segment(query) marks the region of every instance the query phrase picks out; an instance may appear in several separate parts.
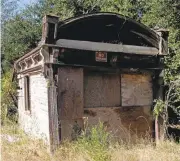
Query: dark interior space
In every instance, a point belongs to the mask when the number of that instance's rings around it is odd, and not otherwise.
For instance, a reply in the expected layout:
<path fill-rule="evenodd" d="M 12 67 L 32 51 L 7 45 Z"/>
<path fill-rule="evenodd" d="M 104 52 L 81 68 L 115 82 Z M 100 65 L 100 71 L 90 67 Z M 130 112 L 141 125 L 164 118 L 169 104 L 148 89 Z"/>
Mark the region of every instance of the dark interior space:
<path fill-rule="evenodd" d="M 175 140 L 175 141 L 179 142 L 180 140 L 179 141 L 180 137 L 180 129 L 175 128 L 171 128 L 174 126 L 175 126 L 175 127 L 179 125 L 180 127 L 180 117 L 177 113 L 176 114 L 172 108 L 168 108 L 169 122 L 170 126 L 171 125 L 173 126 L 171 127 L 168 127 L 168 135 L 169 137 L 173 137 Z"/>
<path fill-rule="evenodd" d="M 94 14 L 91 14 L 78 17 L 65 20 L 64 22 L 60 22 L 59 24 L 57 40 L 60 39 L 83 40 L 82 41 L 104 42 L 108 43 L 121 44 L 132 45 L 143 46 L 154 47 L 158 48 L 158 44 L 159 38 L 155 32 L 149 29 L 145 26 L 142 24 L 138 23 L 133 20 L 121 15 L 110 13 L 98 13 Z"/>
<path fill-rule="evenodd" d="M 95 52 L 93 51 L 78 50 L 72 49 L 63 49 L 58 58 L 58 61 L 67 64 L 85 65 L 88 66 L 101 66 L 112 67 L 127 68 L 131 67 L 132 68 L 156 68 L 158 69 L 163 68 L 163 59 L 157 59 L 157 56 L 153 56 L 149 55 L 150 56 L 144 55 L 128 54 L 128 55 L 124 53 L 120 53 L 108 52 L 107 55 L 107 62 L 99 62 L 95 61 Z M 116 62 L 113 62 L 113 59 L 116 58 Z"/>

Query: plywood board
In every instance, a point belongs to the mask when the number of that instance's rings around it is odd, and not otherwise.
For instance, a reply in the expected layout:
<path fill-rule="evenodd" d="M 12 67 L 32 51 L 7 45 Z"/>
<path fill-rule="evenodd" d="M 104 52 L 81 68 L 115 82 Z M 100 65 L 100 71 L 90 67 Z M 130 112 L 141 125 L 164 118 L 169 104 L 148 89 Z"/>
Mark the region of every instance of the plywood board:
<path fill-rule="evenodd" d="M 84 102 L 85 108 L 90 107 L 98 107 L 119 106 L 120 104 L 120 76 L 115 74 L 110 74 L 92 73 L 86 73 L 84 77 Z"/>
<path fill-rule="evenodd" d="M 65 120 L 78 118 L 82 118 L 83 114 L 83 69 L 81 68 L 66 67 L 62 67 L 58 69 L 58 108 L 59 112 L 60 120 Z"/>
<path fill-rule="evenodd" d="M 122 74 L 121 79 L 121 88 L 122 102 L 122 106 L 136 106 L 152 105 L 153 99 L 152 84 L 151 80 L 151 76 L 149 75 L 139 75 L 133 74 L 135 75 L 126 74 Z"/>

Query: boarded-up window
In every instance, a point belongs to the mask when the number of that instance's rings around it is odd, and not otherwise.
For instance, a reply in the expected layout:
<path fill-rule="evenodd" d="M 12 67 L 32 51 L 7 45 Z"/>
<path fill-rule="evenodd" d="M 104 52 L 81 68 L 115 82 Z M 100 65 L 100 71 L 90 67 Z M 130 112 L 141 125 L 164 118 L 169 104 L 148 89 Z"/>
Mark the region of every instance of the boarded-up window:
<path fill-rule="evenodd" d="M 120 106 L 120 76 L 115 74 L 105 74 L 89 72 L 90 73 L 85 73 L 84 78 L 84 104 L 85 108 L 92 107 L 111 107 Z"/>
<path fill-rule="evenodd" d="M 134 74 L 134 75 L 127 74 L 123 74 L 121 77 L 121 88 L 122 102 L 122 106 L 130 106 L 151 105 L 153 101 L 152 91 L 152 87 L 151 76 L 149 75 L 138 75 Z"/>
<path fill-rule="evenodd" d="M 24 79 L 24 91 L 25 105 L 25 109 L 26 111 L 30 111 L 31 110 L 30 99 L 30 81 L 29 76 L 25 76 Z"/>
<path fill-rule="evenodd" d="M 59 106 L 60 119 L 63 120 L 73 119 L 82 118 L 83 114 L 83 70 L 82 68 L 62 67 L 58 69 L 58 108 Z"/>

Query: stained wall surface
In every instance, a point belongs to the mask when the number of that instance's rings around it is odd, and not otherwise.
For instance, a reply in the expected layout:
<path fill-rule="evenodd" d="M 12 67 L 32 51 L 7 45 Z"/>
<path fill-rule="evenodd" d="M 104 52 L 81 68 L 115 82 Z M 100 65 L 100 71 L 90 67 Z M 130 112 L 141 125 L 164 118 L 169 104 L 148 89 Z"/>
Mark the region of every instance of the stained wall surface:
<path fill-rule="evenodd" d="M 74 128 L 77 127 L 82 129 L 86 126 L 90 127 L 96 125 L 101 122 L 106 126 L 108 131 L 112 133 L 115 138 L 120 139 L 126 140 L 130 138 L 137 137 L 151 136 L 152 132 L 152 127 L 153 121 L 151 107 L 153 98 L 152 89 L 151 74 L 123 74 L 89 73 L 84 73 L 84 76 L 82 77 L 82 71 L 79 70 L 79 74 L 76 74 L 81 76 L 74 80 L 75 81 L 77 80 L 81 82 L 84 80 L 84 88 L 76 86 L 77 89 L 83 93 L 84 91 L 84 114 L 83 114 L 77 118 L 73 118 L 70 120 L 63 120 L 62 127 L 63 131 L 62 134 L 62 138 L 72 138 L 74 132 Z"/>
<path fill-rule="evenodd" d="M 134 138 L 139 137 L 151 136 L 152 132 L 152 117 L 150 107 L 146 106 L 142 107 L 121 107 L 101 108 L 103 107 L 97 108 L 91 108 L 85 109 L 84 114 L 84 115 L 87 119 L 87 123 L 89 127 L 91 127 L 98 124 L 99 122 L 103 123 L 105 127 L 106 127 L 108 132 L 112 134 L 113 138 L 120 140 L 120 139 L 128 141 L 133 141 Z"/>
<path fill-rule="evenodd" d="M 76 133 L 78 133 L 78 128 L 82 127 L 83 125 L 83 119 L 82 121 L 83 113 L 84 102 L 83 97 L 83 70 L 82 68 L 64 67 L 60 67 L 58 70 L 58 110 L 60 121 L 59 119 L 61 126 L 61 139 L 69 139 L 73 138 Z"/>
<path fill-rule="evenodd" d="M 18 92 L 18 103 L 19 119 L 19 123 L 22 128 L 27 133 L 33 136 L 35 136 L 39 138 L 43 138 L 44 140 L 48 142 L 49 140 L 49 125 L 48 106 L 48 84 L 46 80 L 42 74 L 32 74 L 30 75 L 29 76 L 30 98 L 30 103 L 31 111 L 26 111 L 25 108 L 25 101 L 24 82 L 24 75 L 19 75 L 19 85 L 20 89 Z"/>
<path fill-rule="evenodd" d="M 122 102 L 122 106 L 151 106 L 153 101 L 152 91 L 152 87 L 151 76 L 146 74 L 146 75 L 135 74 L 129 75 L 131 74 L 122 74 L 121 77 L 121 92 Z"/>
<path fill-rule="evenodd" d="M 120 76 L 116 74 L 112 74 L 94 73 L 89 73 L 84 75 L 84 106 L 85 108 L 94 107 L 107 107 L 120 106 L 121 101 L 120 98 L 120 91 L 121 93 L 120 86 Z"/>
<path fill-rule="evenodd" d="M 95 108 L 92 106 L 84 109 L 84 116 L 87 117 L 89 127 L 93 125 L 98 124 L 98 122 L 102 122 L 106 126 L 108 131 L 112 133 L 114 137 L 124 139 L 128 139 L 133 137 L 131 136 L 138 136 L 140 137 L 152 134 L 152 116 L 151 107 L 153 100 L 152 84 L 151 79 L 151 74 L 123 74 L 119 75 L 106 75 L 105 80 L 101 81 L 101 79 L 98 80 L 100 88 L 93 88 L 95 83 L 90 80 L 94 80 L 90 77 L 86 77 L 87 82 L 91 83 L 86 90 L 91 91 L 92 89 L 94 94 L 95 92 L 97 96 L 102 94 L 102 96 L 106 95 L 105 103 L 100 106 Z M 88 93 L 88 98 L 85 94 L 85 99 L 93 101 L 89 91 L 84 94 Z M 98 101 L 102 101 L 102 99 L 98 97 Z M 87 87 L 86 83 L 84 86 Z M 93 77 L 96 78 L 97 76 Z M 88 104 L 91 105 L 91 103 Z"/>

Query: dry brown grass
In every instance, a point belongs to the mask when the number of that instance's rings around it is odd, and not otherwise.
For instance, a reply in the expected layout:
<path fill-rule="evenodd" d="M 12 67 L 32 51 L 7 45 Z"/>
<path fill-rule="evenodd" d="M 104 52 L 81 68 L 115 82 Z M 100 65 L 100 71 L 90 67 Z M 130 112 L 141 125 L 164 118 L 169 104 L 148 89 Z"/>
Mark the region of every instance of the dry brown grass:
<path fill-rule="evenodd" d="M 31 139 L 27 136 L 16 126 L 10 126 L 6 127 L 2 127 L 1 134 L 1 142 L 2 148 L 1 146 L 2 153 L 1 157 L 2 161 L 37 161 L 50 160 L 50 155 L 49 155 L 47 146 L 40 140 Z"/>
<path fill-rule="evenodd" d="M 125 143 L 109 143 L 107 147 L 102 145 L 98 141 L 95 133 L 94 132 L 95 137 L 90 141 L 86 139 L 82 139 L 81 141 L 71 142 L 64 142 L 60 148 L 57 151 L 53 157 L 49 153 L 48 147 L 41 141 L 28 138 L 26 135 L 14 128 L 15 129 L 2 129 L 2 136 L 7 135 L 12 135 L 19 138 L 19 140 L 15 142 L 11 142 L 7 141 L 3 136 L 2 139 L 2 161 L 51 161 L 49 160 L 58 161 L 93 161 L 93 160 L 97 161 L 101 160 L 114 161 L 180 161 L 180 144 L 175 143 L 172 141 L 164 141 L 155 146 L 153 142 L 145 140 L 139 140 L 137 144 Z"/>
<path fill-rule="evenodd" d="M 149 143 L 143 144 L 145 143 L 141 143 L 134 145 L 129 146 L 123 145 L 124 146 L 118 145 L 114 148 L 111 149 L 111 159 L 114 161 L 180 161 L 180 145 L 177 144 L 171 141 L 164 141 L 155 146 L 151 143 Z"/>

